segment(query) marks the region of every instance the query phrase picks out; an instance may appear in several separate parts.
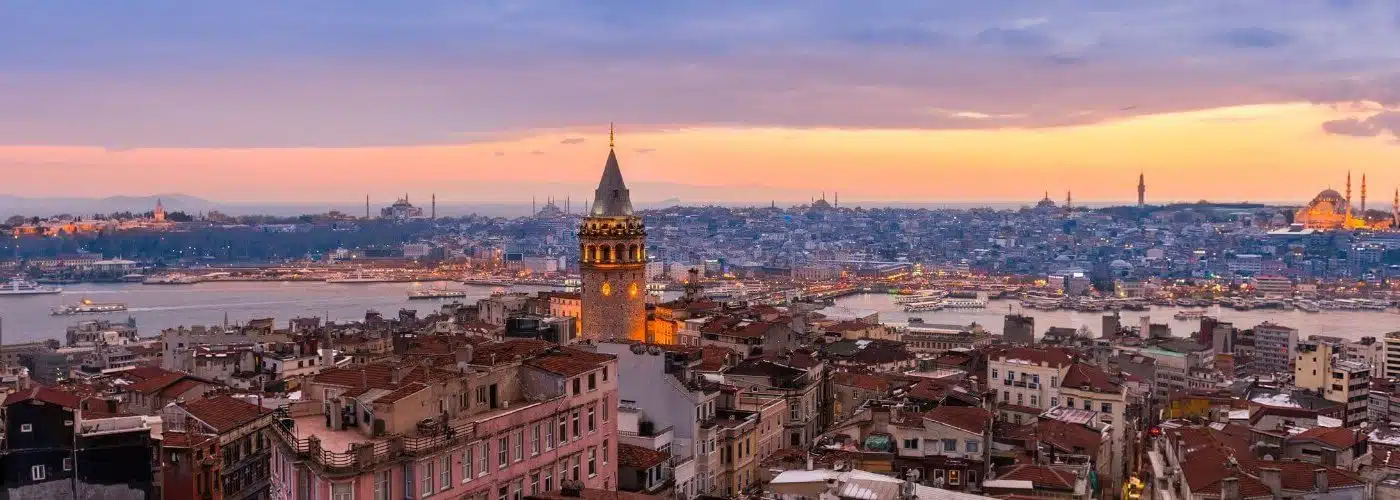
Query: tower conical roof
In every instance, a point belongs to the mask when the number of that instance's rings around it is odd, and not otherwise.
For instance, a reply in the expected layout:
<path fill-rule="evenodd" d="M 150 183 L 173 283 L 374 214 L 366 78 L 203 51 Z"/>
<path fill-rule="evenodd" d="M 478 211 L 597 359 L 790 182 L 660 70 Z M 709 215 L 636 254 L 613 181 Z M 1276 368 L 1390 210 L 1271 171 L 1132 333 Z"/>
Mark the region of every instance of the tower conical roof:
<path fill-rule="evenodd" d="M 596 190 L 593 204 L 590 210 L 590 215 L 597 216 L 629 216 L 633 214 L 633 209 L 630 200 L 630 195 L 622 176 L 614 150 L 610 148 L 602 177 Z"/>

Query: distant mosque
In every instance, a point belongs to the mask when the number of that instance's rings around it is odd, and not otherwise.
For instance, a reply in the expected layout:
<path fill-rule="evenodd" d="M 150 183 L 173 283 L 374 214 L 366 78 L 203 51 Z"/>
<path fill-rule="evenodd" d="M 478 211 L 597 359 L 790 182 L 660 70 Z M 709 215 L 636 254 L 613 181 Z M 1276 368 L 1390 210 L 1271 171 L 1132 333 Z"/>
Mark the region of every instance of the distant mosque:
<path fill-rule="evenodd" d="M 1383 216 L 1371 216 L 1366 210 L 1366 178 L 1363 173 L 1359 211 L 1354 208 L 1351 202 L 1351 176 L 1348 172 L 1346 183 L 1345 195 L 1329 188 L 1322 191 L 1305 206 L 1296 211 L 1294 217 L 1294 225 L 1300 225 L 1306 228 L 1320 230 L 1357 229 L 1367 229 L 1376 230 L 1393 228 L 1396 222 L 1396 217 L 1400 215 L 1400 199 L 1396 200 L 1389 217 Z"/>

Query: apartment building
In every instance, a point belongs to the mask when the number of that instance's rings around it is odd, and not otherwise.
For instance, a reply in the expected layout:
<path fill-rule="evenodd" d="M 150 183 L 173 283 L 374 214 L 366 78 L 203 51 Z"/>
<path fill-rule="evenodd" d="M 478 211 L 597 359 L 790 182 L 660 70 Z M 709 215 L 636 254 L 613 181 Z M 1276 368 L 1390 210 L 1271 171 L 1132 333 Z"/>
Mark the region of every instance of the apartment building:
<path fill-rule="evenodd" d="M 450 358 L 387 361 L 325 369 L 308 380 L 303 393 L 313 399 L 288 407 L 289 426 L 277 426 L 278 445 L 272 459 L 272 477 L 284 487 L 270 496 L 275 499 L 330 498 L 455 498 L 513 500 L 558 489 L 567 481 L 587 489 L 614 489 L 617 484 L 617 363 L 613 356 L 528 339 L 459 346 Z"/>
<path fill-rule="evenodd" d="M 1264 322 L 1254 327 L 1254 340 L 1253 371 L 1257 374 L 1268 374 L 1293 373 L 1292 364 L 1297 351 L 1298 330 L 1269 322 Z"/>
<path fill-rule="evenodd" d="M 989 354 L 987 376 L 988 390 L 996 392 L 997 409 L 1002 419 L 1019 424 L 1023 422 L 1029 423 L 1037 415 L 1046 409 L 1060 405 L 1060 383 L 1065 371 L 1074 363 L 1067 350 L 1059 348 L 1043 348 L 1011 347 Z"/>
<path fill-rule="evenodd" d="M 808 447 L 827 425 L 827 396 L 824 363 L 807 356 L 793 356 L 786 358 L 762 359 L 748 359 L 724 372 L 726 383 L 750 389 L 751 394 L 781 397 L 787 402 L 788 416 L 784 423 L 787 447 Z"/>
<path fill-rule="evenodd" d="M 1060 389 L 1065 408 L 1076 408 L 1095 413 L 1093 417 L 1100 423 L 1108 426 L 1108 456 L 1106 465 L 1110 471 L 1110 476 L 1105 478 L 1111 492 L 1126 476 L 1123 446 L 1131 431 L 1126 416 L 1130 401 L 1127 389 L 1121 385 L 1121 381 L 1095 366 L 1084 363 L 1076 363 L 1067 369 Z"/>
<path fill-rule="evenodd" d="M 273 412 L 229 395 L 218 395 L 192 401 L 175 403 L 164 408 L 161 414 L 163 429 L 163 479 L 165 498 L 239 499 L 266 499 L 275 488 L 269 474 L 269 460 L 274 421 Z"/>

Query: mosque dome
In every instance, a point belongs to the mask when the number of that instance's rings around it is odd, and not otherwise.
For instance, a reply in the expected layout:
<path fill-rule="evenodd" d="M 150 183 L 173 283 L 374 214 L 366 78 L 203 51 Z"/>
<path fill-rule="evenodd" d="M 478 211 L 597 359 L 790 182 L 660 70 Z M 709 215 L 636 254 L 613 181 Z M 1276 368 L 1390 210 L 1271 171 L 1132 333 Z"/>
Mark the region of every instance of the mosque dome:
<path fill-rule="evenodd" d="M 1309 204 L 1314 207 L 1326 203 L 1330 204 L 1334 209 L 1339 211 L 1344 208 L 1346 201 L 1342 195 L 1333 189 L 1327 189 L 1320 192 Z"/>

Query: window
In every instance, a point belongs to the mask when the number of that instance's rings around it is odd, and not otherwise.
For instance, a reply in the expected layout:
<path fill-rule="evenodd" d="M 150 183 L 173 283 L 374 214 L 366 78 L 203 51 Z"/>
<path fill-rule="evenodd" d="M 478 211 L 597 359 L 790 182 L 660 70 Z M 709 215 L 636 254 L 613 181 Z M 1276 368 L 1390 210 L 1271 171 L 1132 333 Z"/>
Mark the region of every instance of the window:
<path fill-rule="evenodd" d="M 602 444 L 602 463 L 606 465 L 609 460 L 609 441 L 605 439 Z"/>
<path fill-rule="evenodd" d="M 554 426 L 552 422 L 544 422 L 543 426 L 545 430 L 545 439 L 544 450 L 552 450 L 554 446 Z"/>
<path fill-rule="evenodd" d="M 509 487 L 508 483 L 503 483 L 498 487 L 497 494 L 497 500 L 508 500 L 509 494 Z"/>
<path fill-rule="evenodd" d="M 590 373 L 588 376 L 588 391 L 592 391 L 596 390 L 596 374 Z"/>
<path fill-rule="evenodd" d="M 1057 407 L 1059 406 L 1058 401 L 1058 397 L 1051 397 L 1050 400 L 1050 406 L 1053 407 Z"/>
<path fill-rule="evenodd" d="M 434 483 L 435 475 L 435 460 L 426 460 L 421 465 L 422 469 L 421 484 L 421 494 L 424 498 L 435 493 Z"/>
<path fill-rule="evenodd" d="M 960 484 L 960 470 L 951 469 L 947 471 L 948 484 L 951 485 L 956 486 Z"/>
<path fill-rule="evenodd" d="M 73 467 L 73 462 L 71 457 L 65 457 L 62 461 L 62 466 L 64 471 L 71 471 Z"/>
<path fill-rule="evenodd" d="M 965 451 L 968 453 L 978 453 L 980 448 L 980 442 L 973 440 L 967 440 L 965 443 Z"/>
<path fill-rule="evenodd" d="M 489 442 L 483 441 L 480 446 L 479 467 L 478 477 L 486 476 L 489 472 Z"/>
<path fill-rule="evenodd" d="M 587 466 L 588 474 L 590 478 L 591 478 L 597 475 L 596 460 L 597 456 L 596 449 L 597 448 L 591 447 L 588 450 L 588 457 Z"/>
<path fill-rule="evenodd" d="M 559 468 L 558 479 L 561 484 L 568 479 L 568 459 L 566 458 L 559 462 Z"/>
<path fill-rule="evenodd" d="M 26 423 L 20 425 L 20 432 L 25 433 L 27 433 L 32 432 L 33 428 L 33 424 Z"/>
<path fill-rule="evenodd" d="M 524 459 L 524 430 L 515 431 L 514 438 L 513 461 L 518 462 Z"/>
<path fill-rule="evenodd" d="M 957 448 L 957 441 L 953 439 L 943 439 L 944 451 L 951 452 L 956 452 Z"/>
<path fill-rule="evenodd" d="M 568 441 L 568 427 L 567 422 L 568 418 L 567 415 L 561 415 L 559 420 L 558 429 L 559 430 L 558 441 L 561 446 Z"/>
<path fill-rule="evenodd" d="M 997 379 L 999 376 L 999 372 L 996 368 L 992 368 L 994 369 L 991 369 L 991 379 Z"/>
<path fill-rule="evenodd" d="M 41 481 L 46 479 L 46 471 L 44 465 L 35 465 L 31 467 L 31 479 L 34 481 Z"/>
<path fill-rule="evenodd" d="M 572 383 L 573 387 L 573 395 L 577 395 L 581 394 L 581 378 L 574 378 Z"/>
<path fill-rule="evenodd" d="M 462 464 L 462 482 L 467 482 L 472 480 L 475 476 L 475 460 L 476 456 L 475 445 L 468 445 L 463 453 Z"/>
<path fill-rule="evenodd" d="M 1002 394 L 1003 396 L 1002 400 L 1009 403 L 1010 399 L 1010 395 L 1009 391 L 1004 390 Z"/>
<path fill-rule="evenodd" d="M 595 409 L 593 406 L 589 406 L 587 413 L 587 419 L 588 431 L 591 433 L 596 431 L 595 413 Z"/>
<path fill-rule="evenodd" d="M 446 490 L 452 488 L 452 478 L 451 455 L 445 455 L 441 458 L 439 483 L 442 490 Z"/>
<path fill-rule="evenodd" d="M 1013 370 L 1008 370 L 1006 376 L 1007 380 L 1013 380 L 1016 378 L 1016 374 Z"/>
<path fill-rule="evenodd" d="M 602 369 L 602 379 L 604 382 L 608 381 L 609 377 L 609 369 L 606 365 Z"/>
<path fill-rule="evenodd" d="M 580 479 L 580 457 L 576 455 L 572 457 L 570 462 L 572 475 L 571 474 L 572 479 L 576 481 Z"/>
<path fill-rule="evenodd" d="M 609 421 L 609 396 L 604 396 L 602 403 L 602 421 L 605 423 Z"/>
<path fill-rule="evenodd" d="M 532 427 L 531 442 L 531 456 L 538 456 L 541 450 L 541 429 L 539 424 Z"/>
<path fill-rule="evenodd" d="M 1101 411 L 1104 413 L 1112 413 L 1112 407 L 1111 403 L 1105 402 L 1101 404 Z"/>
<path fill-rule="evenodd" d="M 331 496 L 332 500 L 353 500 L 353 483 L 332 483 L 331 488 Z"/>
<path fill-rule="evenodd" d="M 497 458 L 498 468 L 503 469 L 509 464 L 509 437 L 502 437 L 498 439 L 498 445 Z"/>
<path fill-rule="evenodd" d="M 918 439 L 903 439 L 903 448 L 908 449 L 914 449 L 918 448 Z"/>
<path fill-rule="evenodd" d="M 1036 395 L 1030 395 L 1030 403 L 1032 407 L 1039 407 L 1039 403 L 1038 396 Z"/>
<path fill-rule="evenodd" d="M 800 407 L 795 405 L 790 408 L 790 420 L 795 421 L 800 420 Z"/>
<path fill-rule="evenodd" d="M 390 490 L 390 483 L 392 474 L 392 470 L 385 470 L 375 474 L 375 485 L 374 500 L 390 500 L 391 493 Z"/>
<path fill-rule="evenodd" d="M 1032 377 L 1032 383 L 1038 384 L 1040 383 L 1040 379 L 1038 374 L 1033 374 Z"/>
<path fill-rule="evenodd" d="M 476 388 L 476 400 L 477 404 L 486 404 L 488 400 L 488 396 L 487 387 L 482 386 Z"/>
<path fill-rule="evenodd" d="M 1065 397 L 1066 406 L 1070 408 L 1074 408 L 1074 398 L 1070 397 Z"/>
<path fill-rule="evenodd" d="M 524 478 L 515 480 L 512 495 L 512 500 L 521 500 L 523 496 L 522 494 L 524 486 Z"/>
<path fill-rule="evenodd" d="M 1024 402 L 1024 394 L 1022 393 L 1017 393 L 1016 395 L 1016 399 L 1017 405 L 1022 405 Z"/>
<path fill-rule="evenodd" d="M 1052 377 L 1051 375 L 1051 387 L 1058 387 L 1058 377 L 1057 375 L 1053 375 Z"/>
<path fill-rule="evenodd" d="M 974 469 L 970 469 L 966 471 L 967 484 L 972 485 L 977 485 L 977 471 Z"/>
<path fill-rule="evenodd" d="M 543 487 L 545 492 L 549 492 L 554 490 L 553 485 L 553 470 L 552 466 L 550 467 L 546 467 L 543 471 Z"/>
<path fill-rule="evenodd" d="M 1086 400 L 1083 401 L 1083 409 L 1086 410 L 1091 410 L 1092 408 L 1092 401 L 1086 399 Z"/>
<path fill-rule="evenodd" d="M 572 413 L 572 433 L 574 440 L 580 439 L 582 434 L 581 429 L 580 411 L 575 409 Z"/>
<path fill-rule="evenodd" d="M 529 495 L 535 495 L 539 493 L 540 481 L 540 473 L 532 473 L 530 476 L 530 480 Z"/>

